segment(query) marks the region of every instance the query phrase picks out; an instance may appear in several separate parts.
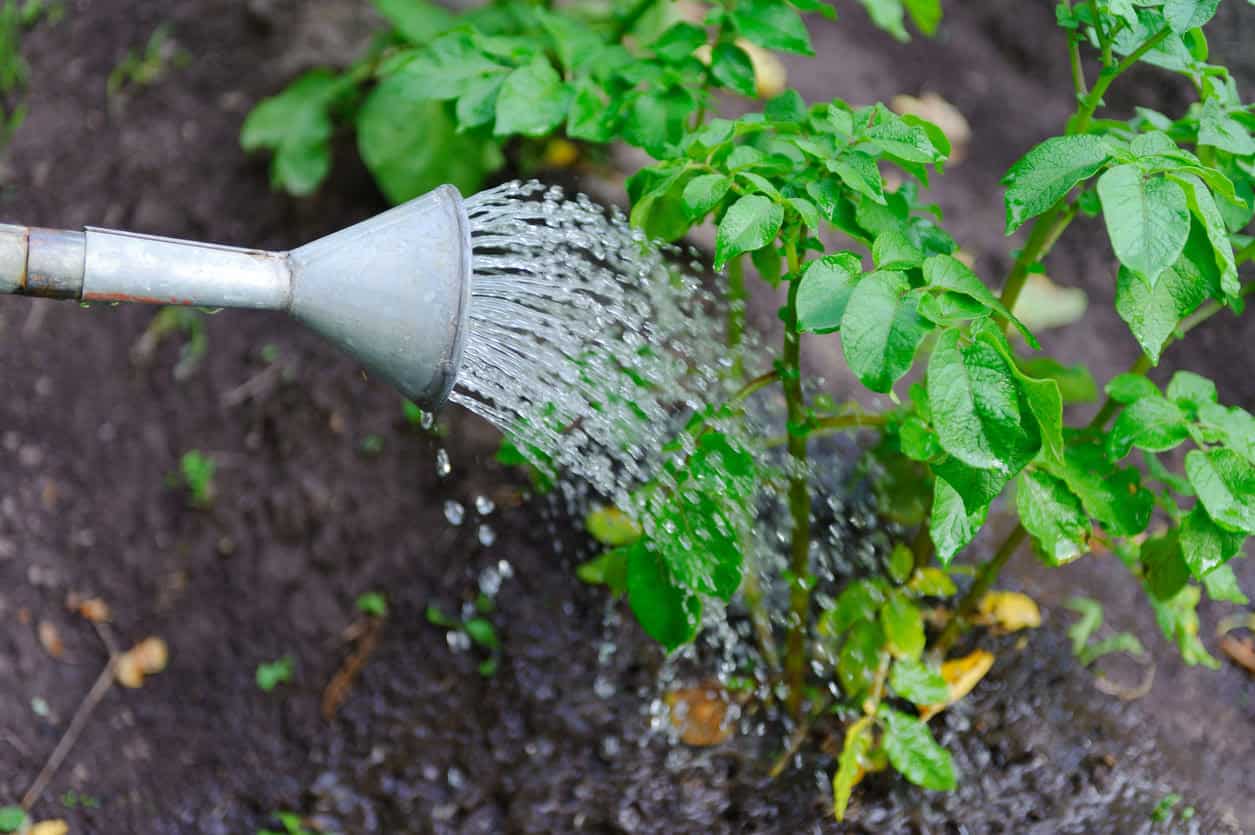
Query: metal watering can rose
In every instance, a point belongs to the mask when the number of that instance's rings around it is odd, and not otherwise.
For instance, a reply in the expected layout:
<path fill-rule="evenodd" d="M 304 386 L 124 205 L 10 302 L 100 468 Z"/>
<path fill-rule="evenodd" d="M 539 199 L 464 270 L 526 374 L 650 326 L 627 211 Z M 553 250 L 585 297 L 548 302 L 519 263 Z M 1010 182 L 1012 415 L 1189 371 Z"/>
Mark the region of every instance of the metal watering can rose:
<path fill-rule="evenodd" d="M 367 220 L 285 253 L 239 248 L 89 227 L 80 232 L 0 224 L 0 292 L 45 298 L 286 311 L 333 343 L 423 407 L 433 410 L 444 402 L 452 389 L 460 364 L 468 314 L 472 268 L 470 226 L 460 192 L 446 185 Z"/>

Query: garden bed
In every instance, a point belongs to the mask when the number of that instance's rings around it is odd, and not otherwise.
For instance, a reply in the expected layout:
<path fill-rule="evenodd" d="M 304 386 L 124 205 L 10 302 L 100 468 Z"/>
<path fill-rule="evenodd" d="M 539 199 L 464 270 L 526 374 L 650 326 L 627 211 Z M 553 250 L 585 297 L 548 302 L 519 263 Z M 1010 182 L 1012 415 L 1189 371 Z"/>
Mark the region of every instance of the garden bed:
<path fill-rule="evenodd" d="M 195 374 L 176 382 L 179 339 L 166 339 L 146 367 L 130 357 L 153 311 L 4 299 L 0 320 L 0 805 L 17 799 L 40 769 L 106 659 L 91 626 L 64 610 L 70 592 L 103 597 L 123 643 L 158 634 L 171 645 L 171 666 L 138 690 L 107 693 L 35 813 L 68 819 L 74 833 L 253 833 L 285 808 L 320 817 L 350 832 L 836 832 L 811 766 L 766 783 L 762 763 L 729 749 L 679 750 L 647 736 L 644 711 L 658 654 L 631 623 L 608 622 L 605 595 L 576 581 L 577 535 L 556 555 L 539 504 L 520 502 L 521 482 L 494 463 L 495 433 L 457 411 L 443 416 L 451 431 L 439 439 L 404 421 L 397 395 L 282 317 L 229 312 L 206 319 L 209 353 Z M 245 158 L 236 139 L 246 110 L 311 62 L 348 59 L 371 24 L 364 4 L 210 0 L 151 2 L 91 2 L 27 37 L 31 115 L 8 152 L 3 220 L 49 226 L 97 225 L 277 249 L 299 244 L 384 208 L 351 147 L 339 146 L 333 178 L 314 199 L 295 201 L 268 190 L 265 161 Z M 1047 623 L 1021 646 L 1013 637 L 989 643 L 1000 659 L 974 696 L 940 718 L 963 775 L 959 792 L 937 796 L 876 776 L 857 794 L 847 831 L 1225 832 L 1255 829 L 1248 768 L 1255 751 L 1255 680 L 1238 667 L 1187 668 L 1165 651 L 1149 696 L 1130 704 L 1093 693 L 1093 675 L 1072 661 L 1063 632 L 1072 615 L 1060 604 L 1077 591 L 1103 599 L 1109 623 L 1161 645 L 1149 611 L 1133 584 L 1107 582 L 1124 569 L 1111 557 L 1090 557 L 1060 572 L 1036 571 L 1026 550 L 1005 579 L 1043 602 Z M 953 4 L 939 40 L 905 50 L 872 31 L 855 9 L 816 31 L 817 60 L 792 67 L 794 84 L 811 99 L 844 96 L 858 103 L 931 88 L 959 106 L 975 129 L 968 160 L 938 181 L 954 234 L 990 273 L 1005 271 L 1010 245 L 990 231 L 1001 228 L 997 178 L 1026 148 L 1055 129 L 1070 108 L 1049 4 L 1015 10 L 994 2 Z M 1051 257 L 1052 275 L 1090 291 L 1090 316 L 1043 339 L 1061 360 L 1088 357 L 1100 379 L 1126 367 L 1137 350 L 1112 312 L 1112 260 L 1095 225 Z M 504 656 L 495 677 L 481 678 L 472 653 L 454 653 L 422 613 L 433 601 L 451 610 L 474 593 L 480 573 L 506 559 L 514 571 L 495 598 Z M 1166 358 L 1157 380 L 1179 367 L 1206 371 L 1218 381 L 1222 402 L 1255 406 L 1255 384 L 1243 366 L 1255 327 L 1223 315 Z M 353 600 L 364 591 L 385 591 L 390 607 L 375 650 L 333 722 L 321 718 L 322 691 L 354 647 L 342 633 L 360 617 Z M 153 83 L 109 100 L 105 78 L 163 22 L 189 61 Z M 191 448 L 217 459 L 216 501 L 200 511 L 165 482 Z M 257 665 L 289 654 L 296 660 L 293 682 L 264 694 L 253 680 Z M 486 495 L 498 506 L 490 516 L 450 527 L 443 504 Z M 36 625 L 51 622 L 66 645 L 59 660 L 40 647 Z M 1170 792 L 1183 795 L 1172 823 L 1153 824 L 1151 810 Z M 454 472 L 439 478 L 434 456 L 447 448 Z M 1250 561 L 1233 566 L 1248 590 L 1255 587 Z M 1201 609 L 1206 633 L 1224 611 L 1211 604 Z M 497 534 L 489 548 L 476 535 L 481 520 Z M 598 656 L 605 639 L 619 646 L 608 661 Z M 1170 101 L 1173 88 L 1138 90 Z"/>

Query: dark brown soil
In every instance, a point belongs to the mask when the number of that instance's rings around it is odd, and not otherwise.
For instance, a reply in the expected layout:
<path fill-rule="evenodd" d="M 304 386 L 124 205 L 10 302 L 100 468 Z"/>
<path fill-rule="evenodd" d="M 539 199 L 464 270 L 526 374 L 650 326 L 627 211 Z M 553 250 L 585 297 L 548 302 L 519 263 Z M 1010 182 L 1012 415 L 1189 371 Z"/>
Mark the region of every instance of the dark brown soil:
<path fill-rule="evenodd" d="M 17 800 L 35 777 L 106 659 L 97 634 L 63 606 L 71 591 L 106 599 L 120 643 L 160 634 L 172 648 L 170 668 L 137 690 L 108 693 L 35 812 L 69 820 L 73 833 L 250 835 L 290 808 L 345 833 L 466 832 L 835 832 L 813 772 L 831 766 L 820 757 L 771 785 L 761 778 L 762 764 L 732 750 L 673 750 L 645 733 L 644 703 L 658 655 L 629 623 L 606 623 L 606 600 L 571 575 L 578 539 L 554 554 L 570 523 L 548 528 L 541 504 L 511 506 L 517 482 L 493 463 L 494 433 L 454 411 L 444 440 L 405 424 L 396 395 L 284 318 L 229 312 L 207 318 L 210 353 L 196 374 L 176 383 L 177 340 L 166 341 L 146 368 L 130 359 L 153 311 L 0 299 L 0 805 Z M 313 200 L 294 201 L 269 191 L 264 162 L 245 158 L 235 140 L 246 109 L 309 64 L 349 59 L 371 21 L 364 3 L 281 0 L 71 0 L 65 19 L 27 36 L 31 115 L 8 151 L 2 219 L 51 226 L 100 225 L 276 249 L 302 243 L 384 208 L 348 143 L 339 149 L 333 181 Z M 1001 659 L 975 696 L 940 722 L 964 773 L 960 792 L 933 796 L 884 777 L 870 779 L 853 809 L 850 832 L 1255 832 L 1249 769 L 1255 750 L 1255 683 L 1240 669 L 1185 669 L 1167 650 L 1137 594 L 1111 559 L 1091 559 L 1063 572 L 1041 572 L 1022 554 L 1011 579 L 1046 604 L 1047 624 L 1020 649 L 1012 638 L 991 644 Z M 793 67 L 794 81 L 811 100 L 838 95 L 859 101 L 935 89 L 966 112 L 977 134 L 968 158 L 937 191 L 959 237 L 992 274 L 1007 263 L 997 179 L 1010 161 L 1059 125 L 1070 104 L 1049 4 L 955 3 L 939 40 L 900 48 L 870 30 L 853 6 L 816 38 L 821 58 Z M 1062 631 L 1071 618 L 1059 604 L 1076 590 L 1105 599 L 1114 626 L 1135 629 L 1164 657 L 1149 697 L 1129 705 L 1099 694 L 1070 657 Z M 1050 263 L 1055 278 L 1089 288 L 1094 309 L 1084 323 L 1052 333 L 1048 347 L 1070 360 L 1096 356 L 1100 377 L 1127 365 L 1136 350 L 1111 311 L 1111 263 L 1098 228 L 1084 228 Z M 496 597 L 505 653 L 496 677 L 481 678 L 472 654 L 452 652 L 422 612 L 433 601 L 452 611 L 473 594 L 480 571 L 506 559 L 515 571 Z M 1227 400 L 1255 407 L 1255 388 L 1243 362 L 1255 333 L 1248 324 L 1216 320 L 1165 363 L 1214 373 Z M 352 648 L 344 639 L 359 592 L 383 590 L 392 606 L 377 648 L 334 722 L 319 717 L 321 691 Z M 108 72 L 166 22 L 189 64 L 113 103 L 104 96 Z M 219 463 L 213 507 L 198 511 L 165 482 L 189 449 L 211 452 Z M 496 545 L 480 546 L 472 523 L 450 527 L 441 505 L 491 494 Z M 253 681 L 257 665 L 288 654 L 296 660 L 295 681 L 267 695 Z M 1150 810 L 1170 791 L 1184 796 L 1174 823 L 1153 824 Z M 40 648 L 36 625 L 51 622 L 66 644 L 60 661 Z M 454 474 L 441 481 L 432 462 L 442 444 L 454 460 Z M 1175 91 L 1143 76 L 1140 92 L 1170 101 Z M 269 372 L 262 346 L 274 346 L 285 373 Z M 223 398 L 251 379 L 257 396 Z M 1244 563 L 1238 574 L 1255 591 L 1255 573 Z M 1205 607 L 1205 632 L 1223 612 Z M 598 660 L 605 637 L 619 650 Z"/>

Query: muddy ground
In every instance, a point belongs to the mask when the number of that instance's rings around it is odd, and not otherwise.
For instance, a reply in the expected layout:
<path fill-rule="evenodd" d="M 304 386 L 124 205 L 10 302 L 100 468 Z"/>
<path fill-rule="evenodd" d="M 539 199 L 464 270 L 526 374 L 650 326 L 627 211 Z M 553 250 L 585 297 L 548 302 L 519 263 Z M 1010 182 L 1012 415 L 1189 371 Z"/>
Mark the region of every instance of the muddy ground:
<path fill-rule="evenodd" d="M 164 342 L 146 366 L 131 357 L 153 311 L 0 299 L 0 805 L 18 800 L 49 755 L 107 657 L 99 636 L 63 605 L 71 592 L 104 597 L 114 610 L 113 636 L 123 645 L 157 634 L 171 645 L 170 668 L 137 690 L 108 692 L 35 811 L 38 817 L 65 817 L 77 833 L 253 833 L 290 808 L 343 832 L 842 832 L 827 816 L 812 763 L 769 785 L 759 762 L 734 750 L 684 751 L 647 738 L 641 703 L 658 656 L 631 624 L 608 622 L 605 598 L 571 576 L 576 539 L 559 556 L 536 504 L 513 505 L 517 482 L 493 463 L 494 433 L 456 412 L 442 440 L 405 423 L 397 396 L 308 334 L 275 315 L 224 313 L 207 319 L 209 354 L 195 374 L 177 382 L 178 340 Z M 274 248 L 296 245 L 384 208 L 348 142 L 339 147 L 334 176 L 317 198 L 296 201 L 270 192 L 264 162 L 246 158 L 235 140 L 246 109 L 307 65 L 347 60 L 372 24 L 366 3 L 281 0 L 70 0 L 65 18 L 26 37 L 31 114 L 6 153 L 2 220 L 65 227 L 88 224 Z M 1146 605 L 1109 557 L 1046 573 L 1021 553 L 1006 581 L 1043 601 L 1047 623 L 1024 644 L 991 643 L 1001 659 L 975 696 L 939 722 L 965 776 L 959 792 L 937 796 L 874 777 L 858 797 L 847 832 L 1254 832 L 1255 681 L 1231 664 L 1216 672 L 1184 668 L 1158 636 Z M 1049 2 L 989 2 L 954 3 L 938 40 L 899 47 L 871 30 L 854 6 L 816 35 L 819 59 L 792 65 L 793 81 L 811 100 L 839 95 L 856 102 L 934 89 L 962 109 L 976 132 L 968 160 L 945 177 L 937 194 L 958 237 L 990 275 L 1006 268 L 1011 244 L 1002 238 L 998 176 L 1030 144 L 1057 130 L 1069 108 L 1067 76 Z M 1068 360 L 1095 356 L 1100 378 L 1128 365 L 1136 349 L 1111 310 L 1112 261 L 1093 223 L 1070 236 L 1049 263 L 1055 278 L 1090 290 L 1092 311 L 1083 322 L 1050 334 L 1046 346 Z M 1150 695 L 1129 704 L 1096 692 L 1092 675 L 1072 662 L 1063 632 L 1072 617 L 1060 604 L 1076 590 L 1102 599 L 1115 628 L 1136 630 L 1161 656 Z M 473 594 L 482 571 L 507 560 L 514 572 L 496 595 L 504 658 L 494 679 L 480 677 L 473 654 L 453 653 L 422 613 L 434 601 L 452 610 Z M 1161 375 L 1183 366 L 1214 374 L 1225 400 L 1255 408 L 1255 386 L 1246 367 L 1255 327 L 1221 316 L 1167 356 Z M 352 649 L 342 633 L 357 619 L 355 596 L 384 590 L 392 607 L 369 662 L 334 722 L 320 717 L 322 690 Z M 163 22 L 189 60 L 153 84 L 111 101 L 104 92 L 109 71 Z M 195 510 L 166 480 L 189 449 L 211 452 L 219 464 L 213 507 Z M 442 504 L 493 495 L 495 545 L 481 546 L 474 524 L 448 525 Z M 253 681 L 256 666 L 288 654 L 296 660 L 294 680 L 267 695 Z M 1143 73 L 1132 90 L 1170 107 L 1179 91 Z M 65 645 L 59 661 L 39 645 L 37 624 L 52 623 Z M 1255 13 L 1212 44 L 1238 54 Z M 1171 821 L 1153 822 L 1150 811 L 1170 792 L 1183 796 Z M 432 461 L 442 445 L 454 459 L 453 475 L 439 479 Z M 1204 606 L 1206 641 L 1217 618 L 1232 607 Z M 607 636 L 620 646 L 607 660 L 597 650 Z M 1238 575 L 1255 590 L 1255 574 L 1244 560 Z"/>

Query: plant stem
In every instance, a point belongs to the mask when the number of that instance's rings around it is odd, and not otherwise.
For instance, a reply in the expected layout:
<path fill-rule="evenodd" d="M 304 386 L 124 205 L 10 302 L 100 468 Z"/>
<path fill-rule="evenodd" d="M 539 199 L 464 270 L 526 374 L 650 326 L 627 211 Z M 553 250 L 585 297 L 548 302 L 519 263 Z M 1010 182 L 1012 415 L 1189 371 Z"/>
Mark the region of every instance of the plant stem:
<path fill-rule="evenodd" d="M 740 379 L 743 374 L 743 356 L 741 348 L 746 322 L 746 292 L 743 256 L 736 256 L 728 263 L 728 288 L 727 293 L 728 305 L 726 321 L 727 329 L 726 337 L 727 345 L 733 356 L 732 374 L 734 379 Z"/>
<path fill-rule="evenodd" d="M 1036 220 L 1031 228 L 1028 240 L 1016 259 L 1004 285 L 1000 299 L 1003 305 L 1012 312 L 1025 284 L 1032 266 L 1045 257 L 1077 213 L 1077 204 L 1067 202 L 1066 195 Z"/>
<path fill-rule="evenodd" d="M 930 533 L 929 526 L 926 521 L 919 526 L 911 545 L 911 549 L 914 557 L 913 566 L 913 573 L 916 573 L 927 567 L 933 556 L 935 547 Z"/>
<path fill-rule="evenodd" d="M 807 635 L 809 630 L 810 586 L 809 580 L 810 514 L 809 477 L 807 471 L 807 438 L 789 430 L 787 440 L 787 448 L 795 468 L 789 479 L 788 501 L 792 528 L 789 566 L 792 577 L 790 588 L 790 608 L 785 659 L 786 709 L 797 722 L 802 719 L 802 703 L 807 664 Z M 790 275 L 786 310 L 781 374 L 787 407 L 787 421 L 790 428 L 803 425 L 806 418 L 806 406 L 802 389 L 800 355 L 801 338 L 797 326 L 796 304 L 799 281 L 799 262 L 795 237 L 787 237 L 784 242 Z"/>
<path fill-rule="evenodd" d="M 1080 53 L 1079 35 L 1075 32 L 1068 32 L 1070 63 L 1074 88 L 1078 103 L 1087 94 L 1087 87 L 1084 75 L 1084 70 Z M 1062 5 L 1066 10 L 1071 11 L 1071 0 L 1062 0 Z"/>
<path fill-rule="evenodd" d="M 779 380 L 781 376 L 775 370 L 765 373 L 745 383 L 731 398 L 731 402 L 738 405 L 759 390 Z"/>
<path fill-rule="evenodd" d="M 965 621 L 977 608 L 981 600 L 993 585 L 1002 569 L 1028 535 L 1022 524 L 1017 524 L 999 548 L 992 559 L 981 566 L 973 584 L 963 598 L 958 608 L 938 639 L 933 652 L 942 657 L 951 648 L 962 632 Z"/>
<path fill-rule="evenodd" d="M 1104 67 L 1090 92 L 1085 96 L 1077 113 L 1070 122 L 1067 130 L 1067 134 L 1080 134 L 1086 132 L 1098 107 L 1101 105 L 1103 96 L 1114 80 L 1133 66 L 1148 52 L 1159 44 L 1171 33 L 1171 29 L 1165 28 L 1149 38 L 1127 56 L 1118 64 L 1112 67 L 1105 56 Z"/>

